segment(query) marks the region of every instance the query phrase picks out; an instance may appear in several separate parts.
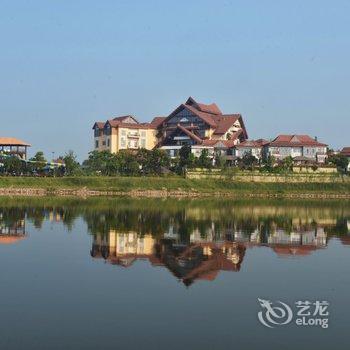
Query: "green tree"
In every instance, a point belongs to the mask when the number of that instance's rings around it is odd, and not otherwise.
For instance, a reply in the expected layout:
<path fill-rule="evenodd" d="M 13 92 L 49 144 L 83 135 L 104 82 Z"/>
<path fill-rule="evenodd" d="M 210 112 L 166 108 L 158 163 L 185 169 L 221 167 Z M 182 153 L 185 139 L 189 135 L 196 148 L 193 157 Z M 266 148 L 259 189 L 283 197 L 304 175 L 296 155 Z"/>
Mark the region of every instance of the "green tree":
<path fill-rule="evenodd" d="M 212 166 L 212 161 L 210 157 L 209 158 L 209 153 L 208 149 L 203 149 L 200 156 L 199 155 L 198 162 L 197 162 L 200 167 L 205 168 L 211 168 Z"/>
<path fill-rule="evenodd" d="M 113 155 L 110 152 L 106 151 L 93 151 L 89 153 L 89 155 L 88 159 L 83 162 L 83 165 L 85 169 L 88 173 L 99 173 L 103 175 L 109 175 L 109 174 L 111 170 L 111 160 L 114 164 L 114 159 L 112 160 Z"/>
<path fill-rule="evenodd" d="M 32 163 L 30 167 L 32 170 L 41 171 L 42 171 L 45 166 L 47 165 L 47 161 L 45 157 L 44 158 L 44 154 L 42 151 L 38 151 L 34 156 L 28 160 Z"/>
<path fill-rule="evenodd" d="M 194 164 L 195 157 L 194 156 L 191 150 L 191 145 L 185 144 L 187 145 L 183 145 L 179 151 L 180 165 L 180 167 L 184 169 L 192 167 Z"/>
<path fill-rule="evenodd" d="M 263 168 L 265 171 L 272 172 L 274 168 L 275 160 L 275 159 L 272 155 L 268 154 L 264 159 L 263 157 Z"/>
<path fill-rule="evenodd" d="M 289 157 L 284 158 L 281 163 L 281 166 L 282 170 L 287 171 L 287 172 L 292 171 L 293 167 L 293 158 L 291 156 L 287 156 Z"/>
<path fill-rule="evenodd" d="M 349 161 L 347 157 L 341 154 L 334 154 L 330 156 L 329 155 L 328 162 L 335 165 L 339 170 L 339 171 L 345 173 L 347 170 L 347 166 L 348 168 Z"/>
<path fill-rule="evenodd" d="M 75 154 L 72 150 L 69 150 L 62 159 L 63 159 L 65 166 L 65 170 L 67 175 L 73 175 L 78 173 L 80 169 L 80 165 L 77 160 L 77 158 Z"/>
<path fill-rule="evenodd" d="M 226 157 L 220 153 L 216 153 L 215 158 L 215 166 L 219 168 L 224 168 L 226 165 Z"/>
<path fill-rule="evenodd" d="M 245 153 L 241 159 L 239 163 L 240 163 L 240 167 L 244 169 L 248 169 L 252 170 L 254 166 L 255 166 L 259 163 L 258 162 L 257 158 L 250 153 Z"/>
<path fill-rule="evenodd" d="M 8 156 L 3 159 L 3 164 L 4 172 L 10 174 L 15 175 L 19 175 L 25 171 L 25 166 L 24 162 L 17 157 L 15 156 Z"/>
<path fill-rule="evenodd" d="M 130 176 L 138 175 L 140 172 L 140 166 L 136 159 L 136 155 L 134 151 L 128 150 L 120 150 L 117 155 L 118 165 L 118 169 L 120 174 Z"/>

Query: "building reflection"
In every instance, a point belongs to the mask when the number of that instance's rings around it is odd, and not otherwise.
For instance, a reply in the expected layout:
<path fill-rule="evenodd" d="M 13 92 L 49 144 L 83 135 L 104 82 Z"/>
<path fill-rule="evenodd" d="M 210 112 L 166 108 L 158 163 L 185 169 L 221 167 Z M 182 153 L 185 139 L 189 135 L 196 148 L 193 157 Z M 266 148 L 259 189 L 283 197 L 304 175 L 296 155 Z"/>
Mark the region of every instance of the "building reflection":
<path fill-rule="evenodd" d="M 91 252 L 91 256 L 95 258 L 102 258 L 110 263 L 125 267 L 129 267 L 137 260 L 147 260 L 154 266 L 162 266 L 167 268 L 172 274 L 186 285 L 190 285 L 196 280 L 214 280 L 220 271 L 239 271 L 245 252 L 245 246 L 236 242 L 224 241 L 217 241 L 197 239 L 196 233 L 190 235 L 189 239 L 183 239 L 177 234 L 166 232 L 163 238 L 155 238 L 150 234 L 140 236 L 136 232 L 118 233 L 112 229 L 105 235 L 94 234 Z"/>
<path fill-rule="evenodd" d="M 243 207 L 231 212 L 209 211 L 199 208 L 182 209 L 171 212 L 164 211 L 123 209 L 103 211 L 90 210 L 82 213 L 69 207 L 10 207 L 0 208 L 0 244 L 11 244 L 22 240 L 27 237 L 26 230 L 26 221 L 31 223 L 36 229 L 41 228 L 43 223 L 62 224 L 69 230 L 74 228 L 75 219 L 83 219 L 92 237 L 91 257 L 105 261 L 110 264 L 126 268 L 131 266 L 138 260 L 148 261 L 151 266 L 164 268 L 185 285 L 190 285 L 198 280 L 214 281 L 221 273 L 240 271 L 250 248 L 261 247 L 269 249 L 282 258 L 308 256 L 326 247 L 329 239 L 335 238 L 344 245 L 350 246 L 350 222 L 348 213 L 336 215 L 323 209 L 312 212 L 303 211 L 291 213 L 268 207 L 263 210 Z"/>
<path fill-rule="evenodd" d="M 9 215 L 9 213 L 0 211 L 0 244 L 11 244 L 16 243 L 26 238 L 26 231 L 24 215 Z"/>
<path fill-rule="evenodd" d="M 93 234 L 91 253 L 91 257 L 105 259 L 108 263 L 125 267 L 130 267 L 136 260 L 148 260 L 152 266 L 163 266 L 187 286 L 198 280 L 214 281 L 221 271 L 240 271 L 246 250 L 253 247 L 266 247 L 271 249 L 280 257 L 306 256 L 327 246 L 327 227 L 333 227 L 335 223 L 328 223 L 323 226 L 313 223 L 307 223 L 299 221 L 292 221 L 290 227 L 284 223 L 280 224 L 273 221 L 259 224 L 255 227 L 248 225 L 249 229 L 244 225 L 233 224 L 232 227 L 217 228 L 214 222 L 209 223 L 200 228 L 194 228 L 189 232 L 182 232 L 183 227 L 177 223 L 171 223 L 162 235 L 140 234 L 135 231 L 130 231 L 126 233 L 111 229 L 105 233 L 97 233 Z M 346 244 L 343 238 L 342 243 Z"/>

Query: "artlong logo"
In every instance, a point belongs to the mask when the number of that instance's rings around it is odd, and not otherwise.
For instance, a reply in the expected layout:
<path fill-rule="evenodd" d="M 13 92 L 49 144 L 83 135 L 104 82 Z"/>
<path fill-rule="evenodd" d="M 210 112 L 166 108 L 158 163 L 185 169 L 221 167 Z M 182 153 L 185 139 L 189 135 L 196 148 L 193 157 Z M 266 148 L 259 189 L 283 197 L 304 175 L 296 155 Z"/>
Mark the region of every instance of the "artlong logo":
<path fill-rule="evenodd" d="M 298 310 L 294 313 L 296 314 L 295 323 L 298 326 L 319 326 L 323 328 L 328 328 L 328 321 L 329 311 L 328 313 L 329 302 L 325 301 L 318 301 L 312 302 L 307 300 L 305 301 L 297 301 L 295 304 Z M 257 298 L 263 310 L 258 312 L 258 318 L 261 324 L 269 328 L 290 324 L 294 316 L 291 307 L 282 301 L 278 301 L 274 307 L 272 302 L 268 300 Z"/>
<path fill-rule="evenodd" d="M 259 321 L 265 326 L 269 328 L 274 328 L 274 326 L 286 325 L 286 324 L 290 323 L 293 317 L 293 313 L 290 307 L 286 304 L 278 300 L 279 306 L 272 306 L 272 303 L 270 301 L 258 298 L 261 306 L 264 310 L 259 312 L 258 315 Z"/>

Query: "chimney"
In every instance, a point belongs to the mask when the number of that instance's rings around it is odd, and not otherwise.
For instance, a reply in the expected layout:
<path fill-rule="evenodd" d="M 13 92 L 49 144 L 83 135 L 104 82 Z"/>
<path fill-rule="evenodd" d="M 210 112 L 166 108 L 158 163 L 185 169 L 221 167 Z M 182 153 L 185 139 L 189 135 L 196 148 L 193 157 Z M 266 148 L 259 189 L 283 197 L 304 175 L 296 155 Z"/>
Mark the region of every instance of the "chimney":
<path fill-rule="evenodd" d="M 314 138 L 315 141 L 318 141 L 318 139 L 316 135 Z"/>

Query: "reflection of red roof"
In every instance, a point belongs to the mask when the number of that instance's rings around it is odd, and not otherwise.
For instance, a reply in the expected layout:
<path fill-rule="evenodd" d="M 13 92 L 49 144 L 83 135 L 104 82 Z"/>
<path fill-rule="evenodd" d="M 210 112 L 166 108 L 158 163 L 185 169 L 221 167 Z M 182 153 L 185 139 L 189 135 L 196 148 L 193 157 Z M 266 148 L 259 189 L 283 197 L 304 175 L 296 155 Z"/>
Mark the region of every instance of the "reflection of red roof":
<path fill-rule="evenodd" d="M 284 147 L 299 146 L 318 146 L 322 147 L 327 146 L 326 144 L 322 143 L 321 143 L 307 135 L 278 135 L 270 144 L 270 146 Z"/>
<path fill-rule="evenodd" d="M 340 240 L 342 243 L 342 244 L 346 245 L 350 245 L 350 236 L 340 236 Z"/>
<path fill-rule="evenodd" d="M 316 250 L 316 246 L 304 245 L 295 245 L 277 244 L 270 245 L 270 246 L 278 255 L 283 256 L 303 256 L 308 255 L 312 252 Z"/>
<path fill-rule="evenodd" d="M 18 236 L 10 235 L 12 236 L 6 235 L 0 235 L 0 244 L 4 244 L 4 245 L 16 243 L 24 239 L 26 237 L 24 236 Z"/>

